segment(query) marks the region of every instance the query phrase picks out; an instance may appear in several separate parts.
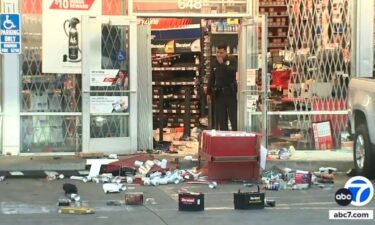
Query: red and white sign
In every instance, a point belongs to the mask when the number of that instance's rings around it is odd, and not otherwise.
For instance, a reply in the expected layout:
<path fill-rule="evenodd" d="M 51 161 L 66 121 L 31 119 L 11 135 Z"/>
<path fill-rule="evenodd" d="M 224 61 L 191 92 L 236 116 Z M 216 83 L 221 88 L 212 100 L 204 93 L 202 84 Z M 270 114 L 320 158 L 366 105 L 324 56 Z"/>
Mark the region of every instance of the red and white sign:
<path fill-rule="evenodd" d="M 316 149 L 322 150 L 333 149 L 333 139 L 331 130 L 331 126 L 330 121 L 324 121 L 320 122 L 317 122 L 312 124 L 314 136 L 315 144 Z"/>
<path fill-rule="evenodd" d="M 81 39 L 82 37 L 81 21 L 83 15 L 89 15 L 96 16 L 101 15 L 102 9 L 102 0 L 43 0 L 42 3 L 42 22 L 43 20 L 42 29 L 43 33 L 42 44 L 43 50 L 42 61 L 43 59 L 42 69 L 43 73 L 81 73 L 82 49 Z M 99 26 L 98 30 L 92 31 L 101 35 L 100 28 Z"/>
<path fill-rule="evenodd" d="M 95 0 L 54 0 L 51 5 L 50 8 L 50 9 L 59 10 L 90 10 L 90 9 L 93 4 Z"/>
<path fill-rule="evenodd" d="M 119 70 L 115 69 L 111 70 L 107 69 L 109 70 L 91 70 L 90 73 L 90 86 L 111 86 L 115 83 L 117 74 L 118 74 Z"/>

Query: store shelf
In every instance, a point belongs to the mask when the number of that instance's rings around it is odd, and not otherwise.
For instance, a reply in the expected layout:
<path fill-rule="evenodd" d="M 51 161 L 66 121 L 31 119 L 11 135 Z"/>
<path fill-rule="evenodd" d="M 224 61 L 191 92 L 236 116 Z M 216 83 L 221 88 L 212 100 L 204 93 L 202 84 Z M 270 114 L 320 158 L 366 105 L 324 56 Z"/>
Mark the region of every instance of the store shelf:
<path fill-rule="evenodd" d="M 309 141 L 307 140 L 305 140 L 301 138 L 302 139 L 293 138 L 282 136 L 278 136 L 270 135 L 269 138 L 272 139 L 277 139 L 286 141 L 291 142 L 307 143 L 309 143 Z"/>
<path fill-rule="evenodd" d="M 213 31 L 215 32 L 211 32 L 211 34 L 216 35 L 226 35 L 224 34 L 231 35 L 238 35 L 238 32 L 233 32 L 229 31 L 225 32 L 221 32 Z"/>
<path fill-rule="evenodd" d="M 196 71 L 200 69 L 196 66 L 192 66 L 190 67 L 152 67 L 152 71 Z"/>
<path fill-rule="evenodd" d="M 238 53 L 228 53 L 230 54 L 226 54 L 229 56 L 238 56 Z M 216 56 L 216 54 L 211 54 L 211 56 Z"/>
<path fill-rule="evenodd" d="M 289 26 L 284 25 L 280 26 L 272 25 L 267 27 L 272 28 L 288 28 Z"/>
<path fill-rule="evenodd" d="M 187 86 L 191 85 L 195 85 L 195 82 L 193 81 L 153 81 L 152 84 L 153 85 L 170 86 L 180 86 L 189 85 Z"/>
<path fill-rule="evenodd" d="M 281 5 L 259 5 L 259 8 L 265 8 L 280 7 L 287 7 L 287 5 L 283 5 L 279 4 Z"/>
<path fill-rule="evenodd" d="M 164 99 L 185 99 L 186 97 L 186 95 L 171 95 L 173 96 L 168 95 L 164 95 L 163 98 Z M 197 95 L 191 95 L 191 98 L 194 99 L 198 99 L 199 96 Z M 154 95 L 153 97 L 154 99 L 158 99 L 161 97 L 158 95 Z"/>
<path fill-rule="evenodd" d="M 284 17 L 290 17 L 287 15 L 265 15 L 270 18 Z"/>
<path fill-rule="evenodd" d="M 286 34 L 285 36 L 268 36 L 268 38 L 287 38 Z"/>
<path fill-rule="evenodd" d="M 183 109 L 164 109 L 163 112 L 165 114 L 185 114 L 187 110 Z M 194 109 L 189 111 L 193 114 L 198 114 L 199 112 L 199 110 Z M 160 111 L 161 110 L 153 109 L 153 113 L 159 113 Z"/>

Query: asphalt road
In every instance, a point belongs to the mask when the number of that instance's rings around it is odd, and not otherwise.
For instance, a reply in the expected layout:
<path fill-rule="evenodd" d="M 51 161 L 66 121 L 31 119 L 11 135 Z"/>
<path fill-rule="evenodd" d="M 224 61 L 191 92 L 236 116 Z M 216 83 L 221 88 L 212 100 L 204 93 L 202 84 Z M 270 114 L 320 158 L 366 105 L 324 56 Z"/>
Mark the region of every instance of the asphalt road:
<path fill-rule="evenodd" d="M 102 189 L 101 184 L 89 183 L 83 183 L 79 181 L 63 180 L 48 181 L 44 179 L 9 179 L 0 183 L 0 225 L 29 225 L 34 224 L 43 225 L 102 224 L 109 225 L 125 224 L 180 225 L 203 224 L 212 225 L 245 224 L 297 225 L 320 224 L 375 224 L 375 220 L 329 220 L 329 210 L 337 209 L 346 210 L 375 210 L 375 199 L 363 207 L 348 206 L 344 207 L 338 205 L 334 200 L 334 194 L 336 190 L 343 187 L 348 177 L 342 176 L 337 178 L 334 186 L 322 188 L 315 186 L 307 190 L 296 190 L 266 191 L 266 198 L 276 200 L 276 207 L 259 210 L 233 210 L 233 193 L 240 189 L 247 191 L 252 189 L 241 184 L 232 183 L 228 184 L 219 184 L 216 189 L 211 189 L 206 185 L 169 185 L 154 187 L 129 186 L 134 191 L 143 191 L 146 201 L 144 206 L 107 206 L 106 203 L 111 200 L 124 201 L 124 192 L 115 194 L 105 194 Z M 62 184 L 66 182 L 75 183 L 85 204 L 96 209 L 96 213 L 89 215 L 77 215 L 57 214 L 57 200 L 63 196 Z M 192 191 L 201 191 L 205 193 L 205 212 L 179 212 L 177 205 L 177 192 L 180 187 L 184 187 Z"/>

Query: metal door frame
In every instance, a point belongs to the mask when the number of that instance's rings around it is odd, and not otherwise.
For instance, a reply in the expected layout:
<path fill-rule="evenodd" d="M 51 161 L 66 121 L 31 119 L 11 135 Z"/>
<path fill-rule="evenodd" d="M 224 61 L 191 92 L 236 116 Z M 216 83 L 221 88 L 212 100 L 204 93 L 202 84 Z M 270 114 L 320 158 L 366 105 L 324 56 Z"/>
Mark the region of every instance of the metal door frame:
<path fill-rule="evenodd" d="M 238 63 L 239 80 L 238 107 L 239 129 L 242 130 L 253 131 L 253 127 L 250 121 L 248 121 L 245 117 L 262 116 L 262 121 L 261 132 L 264 136 L 262 143 L 267 148 L 267 132 L 268 122 L 267 118 L 268 102 L 267 98 L 268 92 L 268 85 L 269 79 L 267 73 L 267 38 L 268 34 L 267 23 L 267 17 L 263 15 L 252 17 L 246 17 L 242 19 L 239 40 L 239 65 Z M 262 90 L 252 89 L 247 84 L 248 69 L 261 69 L 262 83 Z M 260 95 L 262 100 L 262 112 L 249 112 L 249 116 L 247 113 L 248 105 L 247 96 L 251 95 Z M 257 32 L 250 33 L 247 28 L 250 26 L 261 27 L 262 30 L 260 43 L 259 41 Z M 261 65 L 258 65 L 258 49 L 259 43 L 261 46 Z M 257 54 L 254 57 L 253 54 Z"/>
<path fill-rule="evenodd" d="M 82 100 L 82 152 L 98 152 L 111 153 L 130 154 L 136 152 L 137 148 L 137 62 L 137 22 L 135 17 L 121 16 L 82 16 Z M 129 133 L 129 137 L 90 138 L 90 119 L 91 115 L 90 110 L 90 94 L 97 91 L 90 91 L 90 70 L 95 69 L 101 69 L 101 54 L 98 58 L 93 52 L 96 46 L 101 50 L 101 24 L 108 24 L 122 26 L 129 26 L 129 82 L 130 86 L 129 91 L 123 91 L 129 93 Z"/>

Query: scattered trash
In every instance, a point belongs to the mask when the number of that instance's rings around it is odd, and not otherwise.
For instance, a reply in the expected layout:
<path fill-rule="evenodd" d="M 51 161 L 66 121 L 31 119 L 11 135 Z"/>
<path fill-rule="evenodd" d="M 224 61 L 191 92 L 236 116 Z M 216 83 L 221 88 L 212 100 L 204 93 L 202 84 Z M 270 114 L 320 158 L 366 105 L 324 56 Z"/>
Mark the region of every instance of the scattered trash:
<path fill-rule="evenodd" d="M 265 187 L 266 190 L 273 190 L 277 191 L 280 190 L 280 183 L 276 182 L 270 182 L 272 183 L 267 183 Z"/>
<path fill-rule="evenodd" d="M 128 205 L 142 205 L 143 203 L 143 192 L 129 192 L 125 194 L 125 204 Z"/>
<path fill-rule="evenodd" d="M 47 175 L 46 179 L 50 181 L 53 180 L 60 179 L 64 179 L 65 176 L 62 174 L 56 173 L 58 172 L 51 171 L 47 171 L 45 172 Z"/>
<path fill-rule="evenodd" d="M 290 151 L 286 148 L 283 148 L 279 150 L 278 154 L 278 158 L 282 160 L 289 159 L 290 159 L 291 155 L 292 155 Z"/>
<path fill-rule="evenodd" d="M 155 164 L 154 161 L 149 160 L 147 161 L 141 166 L 140 166 L 138 170 L 140 174 L 145 175 L 149 172 L 154 165 Z"/>
<path fill-rule="evenodd" d="M 123 204 L 119 201 L 116 201 L 113 200 L 109 201 L 105 204 L 108 206 L 120 206 Z"/>
<path fill-rule="evenodd" d="M 110 154 L 109 153 L 108 158 L 113 159 L 118 159 L 118 158 L 117 154 Z"/>
<path fill-rule="evenodd" d="M 157 204 L 154 198 L 147 198 L 146 197 L 145 204 L 152 205 L 156 205 Z"/>
<path fill-rule="evenodd" d="M 193 157 L 189 155 L 190 156 L 186 156 L 185 155 L 184 160 L 188 161 L 192 161 L 193 159 Z"/>
<path fill-rule="evenodd" d="M 268 207 L 275 207 L 276 205 L 276 201 L 274 200 L 270 200 L 266 199 L 265 202 L 265 206 Z"/>
<path fill-rule="evenodd" d="M 217 187 L 217 182 L 213 181 L 214 182 L 209 183 L 209 188 L 213 189 Z"/>
<path fill-rule="evenodd" d="M 143 161 L 135 160 L 134 162 L 134 166 L 138 167 L 142 166 L 144 162 Z"/>
<path fill-rule="evenodd" d="M 119 193 L 120 191 L 124 191 L 128 188 L 125 185 L 116 183 L 104 183 L 102 187 L 103 187 L 104 194 L 105 193 Z"/>

